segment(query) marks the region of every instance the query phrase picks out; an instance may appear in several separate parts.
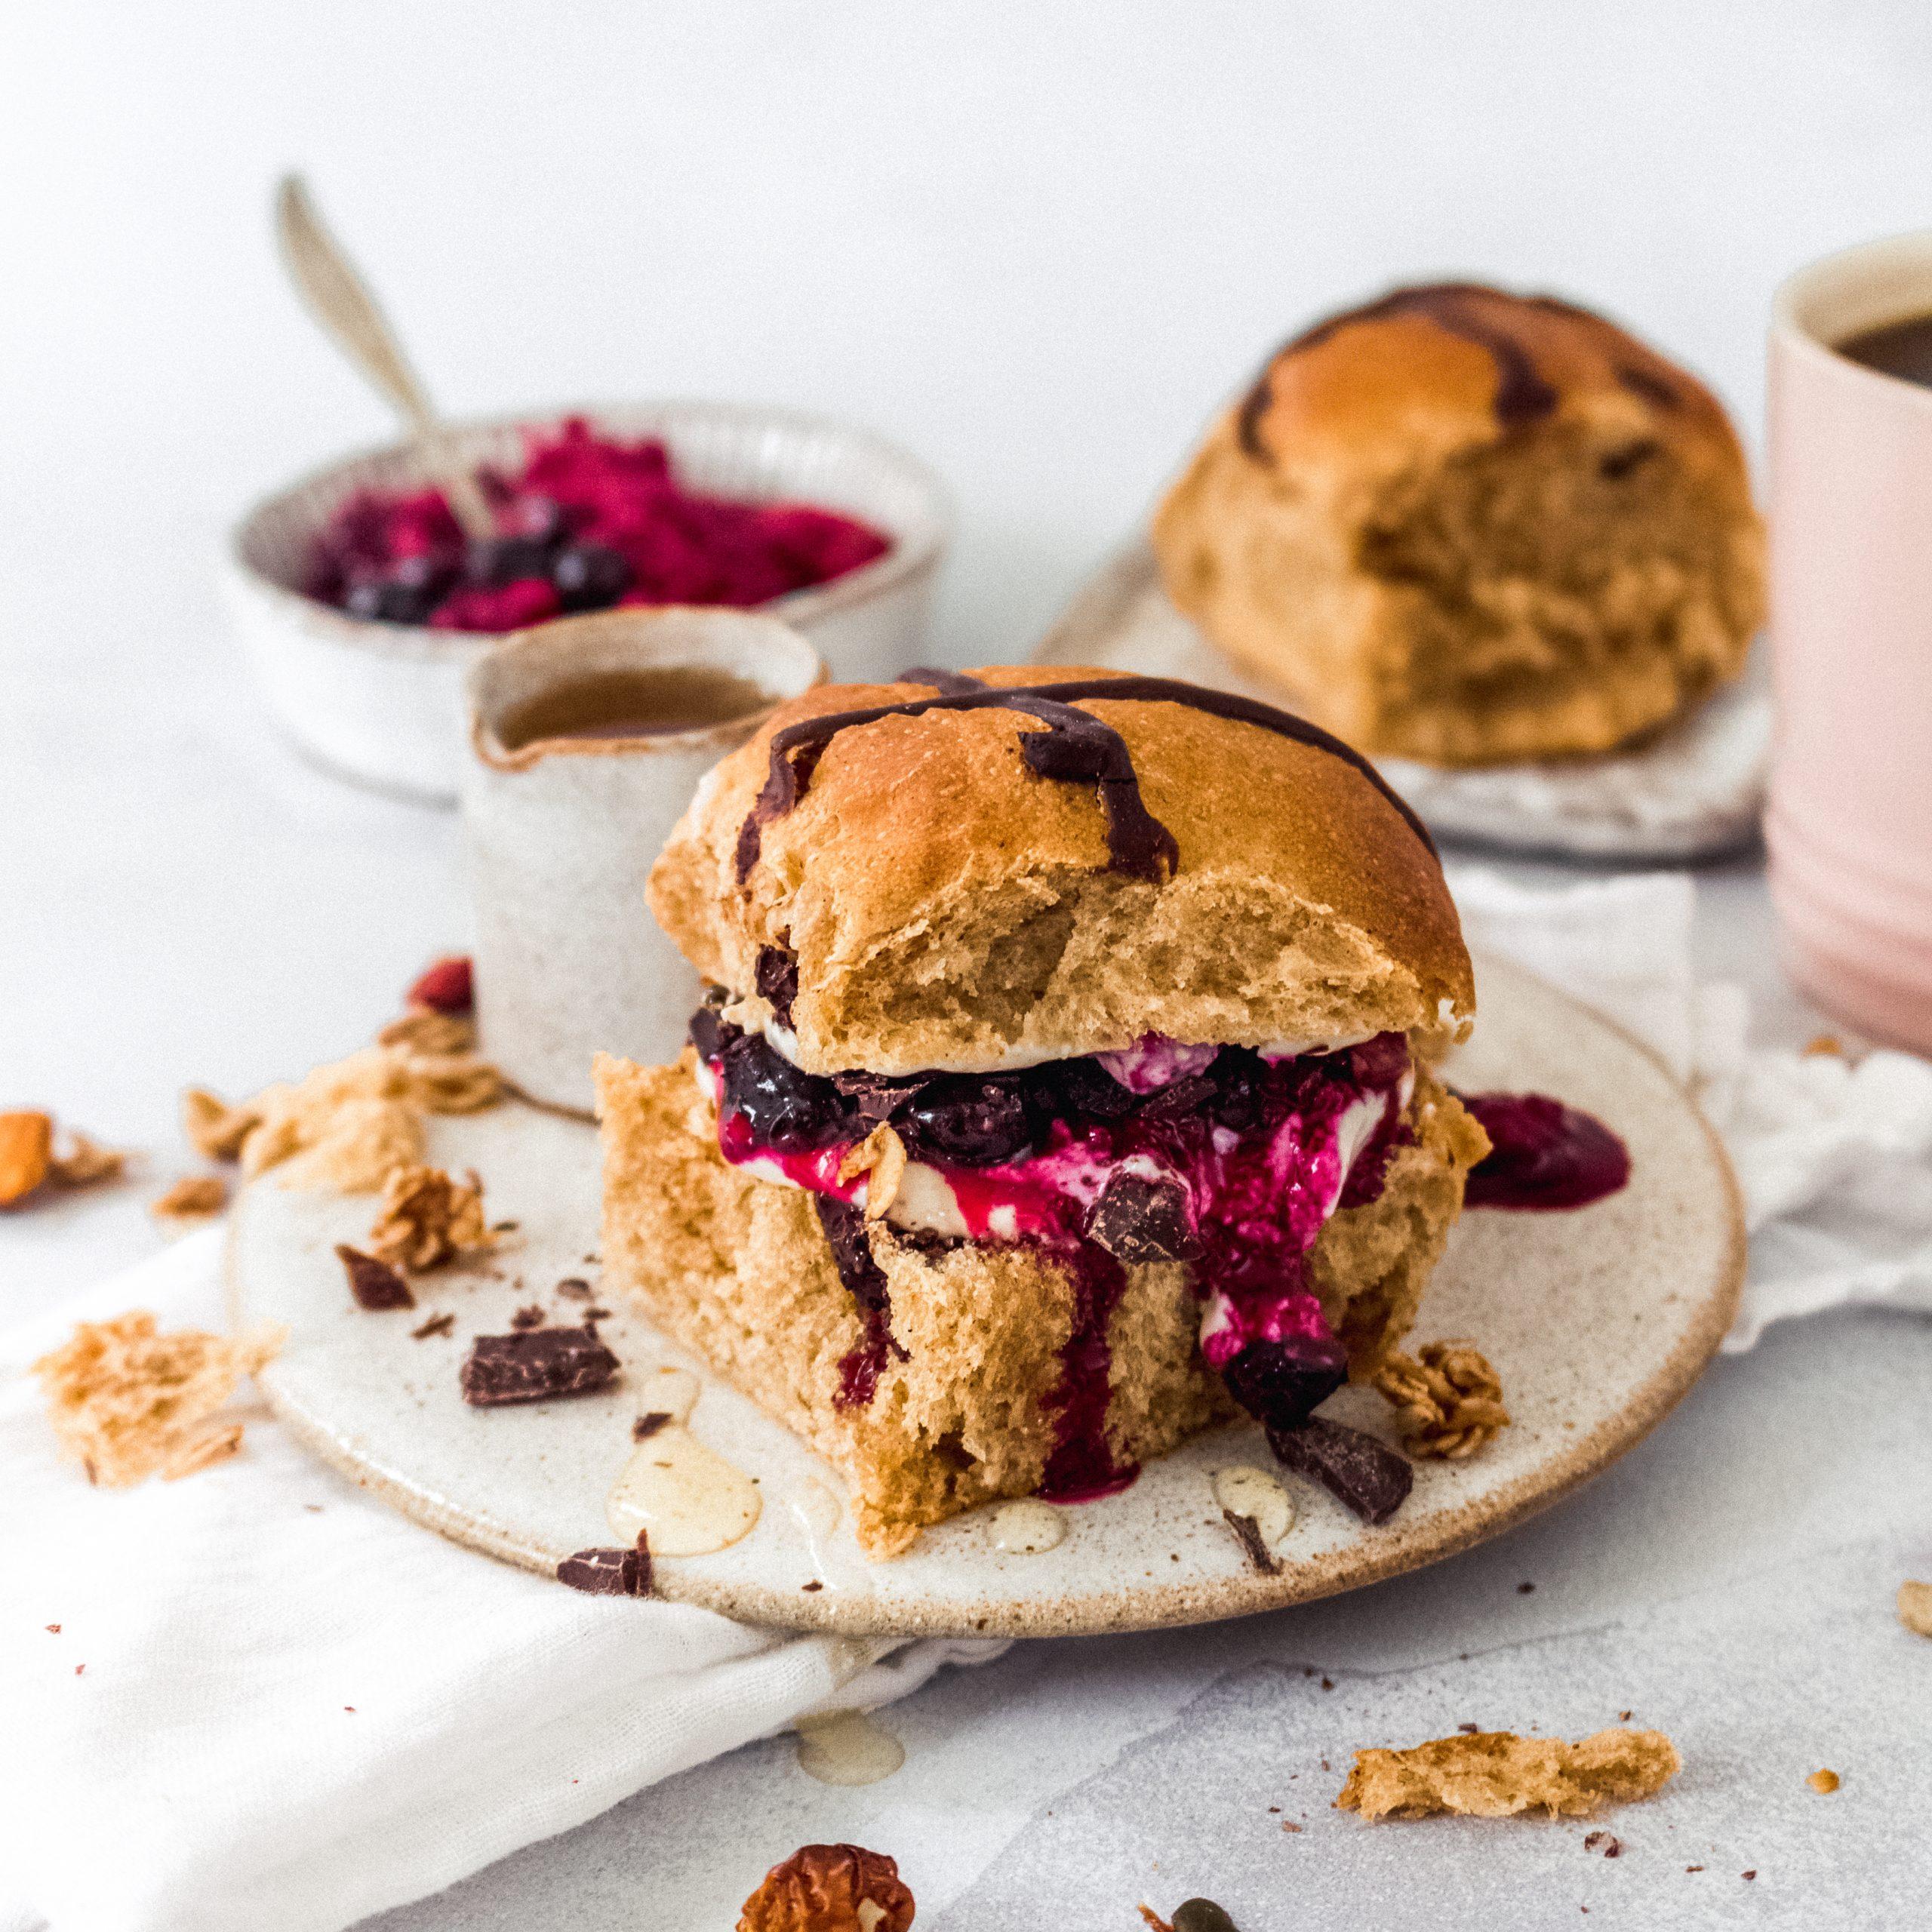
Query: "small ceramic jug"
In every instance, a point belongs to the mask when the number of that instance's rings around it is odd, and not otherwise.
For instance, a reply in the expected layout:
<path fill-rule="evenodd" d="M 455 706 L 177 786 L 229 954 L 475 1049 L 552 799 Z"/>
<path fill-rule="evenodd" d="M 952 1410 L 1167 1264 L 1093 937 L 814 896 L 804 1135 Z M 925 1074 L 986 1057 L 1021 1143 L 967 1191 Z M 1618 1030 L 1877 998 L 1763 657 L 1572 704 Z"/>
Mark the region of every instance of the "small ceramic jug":
<path fill-rule="evenodd" d="M 648 911 L 644 888 L 652 865 L 703 775 L 755 731 L 776 705 L 824 681 L 823 662 L 802 637 L 777 620 L 731 610 L 617 610 L 558 621 L 509 636 L 473 666 L 469 676 L 469 749 L 460 791 L 474 899 L 477 1014 L 482 1050 L 528 1098 L 589 1116 L 593 1103 L 591 1059 L 600 1049 L 649 1063 L 675 1058 L 701 982 Z M 755 688 L 755 700 L 723 721 L 668 726 L 630 735 L 533 735 L 512 724 L 546 698 L 588 679 L 675 668 L 721 672 Z"/>

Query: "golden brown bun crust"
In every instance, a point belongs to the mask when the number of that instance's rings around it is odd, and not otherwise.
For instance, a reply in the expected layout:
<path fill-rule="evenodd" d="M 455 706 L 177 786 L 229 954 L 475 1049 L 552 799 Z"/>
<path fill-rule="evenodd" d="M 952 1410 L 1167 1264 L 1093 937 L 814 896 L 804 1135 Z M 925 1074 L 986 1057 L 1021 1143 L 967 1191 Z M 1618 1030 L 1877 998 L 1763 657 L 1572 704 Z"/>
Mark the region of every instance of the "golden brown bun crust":
<path fill-rule="evenodd" d="M 1156 514 L 1153 539 L 1171 596 L 1222 648 L 1296 696 L 1313 716 L 1362 749 L 1451 764 L 1480 764 L 1608 749 L 1661 724 L 1737 673 L 1764 610 L 1762 537 L 1740 446 L 1721 404 L 1694 377 L 1604 318 L 1552 299 L 1461 285 L 1404 291 L 1320 325 L 1277 352 L 1246 397 L 1217 423 Z"/>
<path fill-rule="evenodd" d="M 819 1072 L 857 1066 L 894 1073 L 995 1059 L 1007 1049 L 1049 1058 L 1124 1047 L 1149 1031 L 1200 1043 L 1312 1042 L 1401 1029 L 1431 1054 L 1463 1027 L 1474 1004 L 1470 970 L 1455 910 L 1434 854 L 1369 778 L 1334 753 L 1171 702 L 1083 702 L 1126 740 L 1146 806 L 1178 841 L 1179 868 L 1159 884 L 1111 872 L 1097 787 L 1037 777 L 1022 761 L 1019 740 L 1037 721 L 995 709 L 892 716 L 834 737 L 795 810 L 764 825 L 759 860 L 740 885 L 734 862 L 740 829 L 766 778 L 771 735 L 800 718 L 921 697 L 928 686 L 825 688 L 793 701 L 707 780 L 657 863 L 648 888 L 652 911 L 700 972 L 741 993 L 751 989 L 761 947 L 795 953 L 799 989 L 792 1009 L 800 1064 Z M 1024 686 L 1107 674 L 990 667 L 974 674 L 999 686 Z"/>
<path fill-rule="evenodd" d="M 690 1051 L 677 1066 L 648 1068 L 601 1056 L 595 1067 L 604 1143 L 604 1280 L 823 1455 L 848 1481 L 860 1543 L 875 1557 L 897 1554 L 929 1526 L 987 1500 L 1035 1491 L 1057 1438 L 1049 1397 L 1059 1387 L 1078 1291 L 1066 1270 L 1035 1247 L 968 1244 L 930 1254 L 881 1224 L 870 1231 L 873 1257 L 888 1278 L 892 1334 L 906 1355 L 886 1364 L 870 1404 L 839 1407 L 841 1358 L 863 1340 L 862 1324 L 840 1279 L 809 1194 L 750 1177 L 719 1155 L 714 1109 L 697 1088 Z M 1466 1170 L 1487 1143 L 1455 1100 L 1424 1075 L 1408 1114 L 1414 1138 L 1395 1155 L 1378 1199 L 1333 1217 L 1311 1254 L 1312 1283 L 1359 1378 L 1370 1376 L 1406 1330 L 1460 1208 Z M 1108 1441 L 1121 1462 L 1148 1460 L 1238 1412 L 1197 1350 L 1200 1309 L 1181 1264 L 1133 1266 L 1112 1320 Z"/>

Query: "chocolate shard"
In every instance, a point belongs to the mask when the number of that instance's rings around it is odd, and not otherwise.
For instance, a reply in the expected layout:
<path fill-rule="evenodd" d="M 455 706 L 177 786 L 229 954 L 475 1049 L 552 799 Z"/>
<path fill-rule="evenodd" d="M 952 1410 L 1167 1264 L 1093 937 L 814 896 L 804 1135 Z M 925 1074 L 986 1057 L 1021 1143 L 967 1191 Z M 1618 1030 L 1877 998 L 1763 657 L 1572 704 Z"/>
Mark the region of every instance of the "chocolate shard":
<path fill-rule="evenodd" d="M 640 1532 L 635 1549 L 592 1548 L 576 1552 L 558 1564 L 556 1572 L 559 1581 L 586 1594 L 642 1598 L 653 1595 L 653 1570 L 645 1534 Z"/>
<path fill-rule="evenodd" d="M 670 1412 L 654 1411 L 641 1415 L 634 1420 L 632 1429 L 632 1441 L 639 1442 L 647 1440 L 672 1423 L 675 1418 Z"/>
<path fill-rule="evenodd" d="M 1267 1546 L 1254 1517 L 1224 1508 L 1222 1513 L 1223 1519 L 1241 1547 L 1252 1567 L 1259 1574 L 1270 1576 L 1279 1574 L 1283 1564 Z"/>
<path fill-rule="evenodd" d="M 1287 1468 L 1318 1481 L 1356 1515 L 1371 1524 L 1379 1524 L 1388 1520 L 1410 1494 L 1414 1475 L 1408 1460 L 1366 1432 L 1316 1417 L 1294 1428 L 1267 1429 L 1268 1440 L 1275 1455 Z"/>
<path fill-rule="evenodd" d="M 780 948 L 768 946 L 761 948 L 756 957 L 754 976 L 756 992 L 767 1001 L 780 1024 L 789 1028 L 792 1024 L 792 1008 L 798 989 L 798 967 L 795 955 Z"/>
<path fill-rule="evenodd" d="M 1085 1237 L 1114 1256 L 1118 1261 L 1130 1265 L 1185 1260 L 1199 1251 L 1189 1220 L 1186 1191 L 1176 1182 L 1149 1180 L 1124 1171 L 1116 1171 L 1089 1212 L 1084 1229 Z"/>
<path fill-rule="evenodd" d="M 415 1297 L 401 1275 L 386 1263 L 345 1244 L 337 1244 L 335 1252 L 344 1266 L 350 1291 L 358 1306 L 367 1311 L 378 1312 L 414 1307 Z"/>
<path fill-rule="evenodd" d="M 460 1373 L 463 1398 L 472 1406 L 485 1407 L 580 1395 L 605 1386 L 621 1367 L 617 1357 L 599 1340 L 594 1327 L 531 1328 L 506 1334 L 476 1336 Z"/>
<path fill-rule="evenodd" d="M 532 1303 L 517 1309 L 510 1317 L 511 1328 L 519 1331 L 532 1330 L 543 1326 L 546 1318 L 546 1313 L 541 1305 Z"/>

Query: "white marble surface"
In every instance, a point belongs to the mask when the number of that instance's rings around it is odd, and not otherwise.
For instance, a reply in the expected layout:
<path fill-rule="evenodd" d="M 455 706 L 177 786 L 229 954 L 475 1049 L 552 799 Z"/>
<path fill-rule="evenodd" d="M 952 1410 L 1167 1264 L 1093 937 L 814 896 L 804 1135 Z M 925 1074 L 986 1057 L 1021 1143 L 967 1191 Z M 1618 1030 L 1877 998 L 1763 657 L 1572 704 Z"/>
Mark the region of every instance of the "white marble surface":
<path fill-rule="evenodd" d="M 361 1041 L 423 958 L 465 938 L 454 823 L 342 791 L 267 740 L 217 621 L 209 560 L 225 522 L 254 493 L 386 427 L 283 291 L 265 238 L 269 182 L 297 162 L 383 285 L 439 397 L 458 411 L 621 392 L 748 395 L 852 413 L 919 450 L 953 481 L 964 514 L 934 653 L 957 663 L 1014 654 L 1134 519 L 1206 412 L 1269 343 L 1320 308 L 1413 274 L 1468 270 L 1598 300 L 1709 374 L 1755 437 L 1765 303 L 1789 266 L 1837 243 L 1922 222 L 1932 27 L 1914 0 L 1633 0 L 1619 8 L 1145 0 L 994 0 L 967 10 L 765 0 L 336 5 L 303 11 L 213 0 L 186 12 L 75 0 L 0 20 L 0 234 L 8 264 L 0 372 L 0 1104 L 39 1104 L 149 1154 L 143 1185 L 0 1222 L 0 1322 L 149 1248 L 143 1198 L 186 1165 L 172 1103 L 186 1079 L 243 1091 Z M 1719 1367 L 1644 1449 L 1564 1509 L 1458 1562 L 1331 1605 L 1192 1635 L 1026 1647 L 893 1712 L 907 1767 L 864 1792 L 811 1783 L 780 1741 L 694 1773 L 385 1922 L 398 1932 L 541 1924 L 724 1926 L 763 1866 L 805 1838 L 857 1837 L 897 1854 L 935 1927 L 1134 1927 L 1133 1903 L 1218 1892 L 1244 1926 L 1562 1923 L 1902 1924 L 1918 1916 L 1932 1654 L 1890 1621 L 1897 1578 L 1932 1572 L 1932 1329 L 1900 1317 L 1819 1321 Z M 1630 1850 L 1606 1866 L 1567 1825 L 1363 1829 L 1326 1809 L 1350 1747 L 1482 1722 L 1581 1730 L 1631 1707 L 1679 1737 L 1688 1768 L 1670 1796 L 1614 1822 Z M 1768 1032 L 1800 1039 L 1815 1025 L 1779 980 L 1755 869 L 1703 876 L 1702 956 L 1758 990 Z M 1847 1780 L 1829 1799 L 1801 1783 L 1821 1763 Z"/>

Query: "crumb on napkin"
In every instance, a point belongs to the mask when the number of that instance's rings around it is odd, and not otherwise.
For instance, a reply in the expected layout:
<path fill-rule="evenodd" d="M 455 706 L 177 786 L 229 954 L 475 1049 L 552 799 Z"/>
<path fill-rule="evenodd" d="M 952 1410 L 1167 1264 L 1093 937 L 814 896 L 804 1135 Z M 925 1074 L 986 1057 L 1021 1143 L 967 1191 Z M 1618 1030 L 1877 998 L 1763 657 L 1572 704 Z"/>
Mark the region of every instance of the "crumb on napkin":
<path fill-rule="evenodd" d="M 1607 1729 L 1574 1743 L 1553 1738 L 1529 1738 L 1506 1732 L 1461 1734 L 1401 1750 L 1361 1749 L 1335 1806 L 1358 1811 L 1367 1820 L 1447 1813 L 1494 1817 L 1540 1810 L 1549 1816 L 1586 1815 L 1604 1804 L 1629 1801 L 1653 1795 L 1679 1770 L 1681 1761 L 1670 1740 L 1659 1731 Z"/>
<path fill-rule="evenodd" d="M 32 1364 L 47 1398 L 50 1419 L 65 1453 L 82 1463 L 91 1481 L 111 1487 L 134 1485 L 158 1473 L 171 1480 L 230 1456 L 241 1446 L 242 1424 L 217 1418 L 242 1377 L 256 1372 L 278 1352 L 288 1332 L 278 1324 L 264 1325 L 234 1340 L 192 1329 L 160 1334 L 152 1313 L 136 1309 L 104 1322 L 78 1324 L 70 1340 Z"/>

